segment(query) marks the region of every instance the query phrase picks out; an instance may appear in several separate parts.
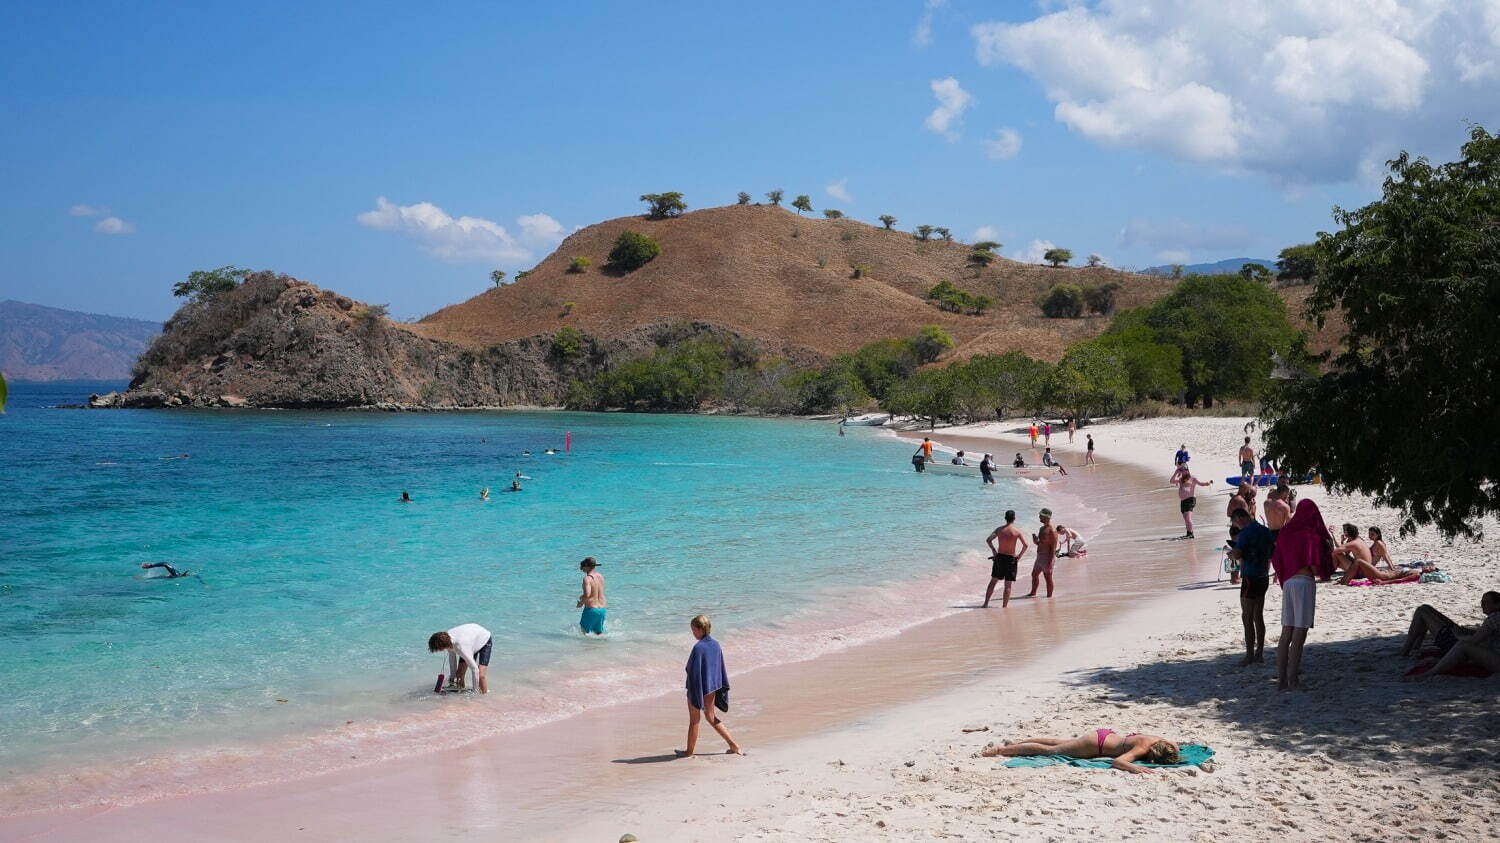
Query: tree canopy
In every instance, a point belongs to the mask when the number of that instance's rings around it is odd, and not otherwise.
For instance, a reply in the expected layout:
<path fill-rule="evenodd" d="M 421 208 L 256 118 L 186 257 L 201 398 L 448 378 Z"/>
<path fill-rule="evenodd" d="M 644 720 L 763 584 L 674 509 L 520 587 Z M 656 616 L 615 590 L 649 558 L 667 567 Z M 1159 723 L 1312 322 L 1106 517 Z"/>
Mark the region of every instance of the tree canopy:
<path fill-rule="evenodd" d="M 1278 278 L 1282 280 L 1298 280 L 1308 282 L 1316 280 L 1317 260 L 1317 253 L 1315 244 L 1300 244 L 1281 249 L 1277 262 Z"/>
<path fill-rule="evenodd" d="M 809 195 L 801 194 L 796 197 L 792 203 L 792 207 L 796 209 L 800 215 L 803 212 L 811 212 L 813 208 Z"/>
<path fill-rule="evenodd" d="M 1294 472 L 1317 468 L 1331 489 L 1372 494 L 1379 504 L 1401 508 L 1405 533 L 1419 524 L 1434 524 L 1447 535 L 1479 536 L 1481 518 L 1500 511 L 1500 437 L 1496 437 L 1496 409 L 1500 404 L 1500 262 L 1500 138 L 1475 126 L 1458 162 L 1436 165 L 1404 153 L 1390 162 L 1381 198 L 1357 210 L 1334 209 L 1334 218 L 1343 230 L 1317 235 L 1315 285 L 1307 306 L 1320 325 L 1334 312 L 1343 319 L 1342 349 L 1320 376 L 1289 381 L 1272 395 L 1265 408 L 1267 450 Z"/>
<path fill-rule="evenodd" d="M 877 218 L 882 224 L 886 230 L 891 230 L 898 219 L 890 214 L 883 214 Z"/>
<path fill-rule="evenodd" d="M 608 264 L 617 269 L 628 272 L 640 268 L 660 254 L 661 248 L 658 242 L 652 237 L 630 230 L 625 230 L 617 237 L 608 256 Z"/>
<path fill-rule="evenodd" d="M 190 272 L 187 279 L 174 285 L 172 291 L 174 296 L 188 298 L 195 301 L 206 299 L 218 293 L 234 289 L 250 274 L 250 270 L 229 266 L 224 266 L 213 270 L 197 270 Z"/>
<path fill-rule="evenodd" d="M 1073 257 L 1072 253 L 1069 249 L 1061 248 L 1051 248 L 1044 252 L 1043 259 L 1054 267 L 1058 267 L 1071 261 Z"/>
<path fill-rule="evenodd" d="M 944 353 L 954 347 L 954 339 L 942 327 L 935 325 L 927 325 L 920 329 L 918 334 L 912 338 L 911 343 L 912 350 L 920 364 L 925 364 L 935 361 Z"/>
<path fill-rule="evenodd" d="M 737 195 L 737 204 L 742 205 L 748 205 L 750 202 L 752 197 L 748 192 L 740 191 Z"/>
<path fill-rule="evenodd" d="M 826 219 L 840 219 L 844 217 L 844 213 L 840 210 L 834 209 L 825 209 L 823 213 Z"/>
<path fill-rule="evenodd" d="M 775 206 L 779 206 L 784 194 L 784 189 L 774 189 L 767 192 L 766 195 L 767 199 Z"/>
<path fill-rule="evenodd" d="M 648 204 L 648 219 L 663 219 L 679 215 L 687 209 L 682 192 L 672 192 L 644 194 L 639 198 Z"/>
<path fill-rule="evenodd" d="M 1044 315 L 1050 318 L 1080 318 L 1083 314 L 1085 306 L 1084 291 L 1079 285 L 1063 283 L 1053 286 L 1039 303 L 1041 309 Z"/>
<path fill-rule="evenodd" d="M 497 269 L 490 272 L 490 279 L 496 288 L 503 285 L 507 274 L 504 270 Z"/>

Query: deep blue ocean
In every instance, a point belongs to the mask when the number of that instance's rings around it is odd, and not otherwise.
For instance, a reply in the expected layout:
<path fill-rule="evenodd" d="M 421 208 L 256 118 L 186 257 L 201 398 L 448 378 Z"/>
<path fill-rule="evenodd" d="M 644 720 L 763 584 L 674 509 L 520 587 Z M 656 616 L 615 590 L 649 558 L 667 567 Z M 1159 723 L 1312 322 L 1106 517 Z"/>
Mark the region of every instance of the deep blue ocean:
<path fill-rule="evenodd" d="M 689 616 L 709 612 L 720 638 L 734 638 L 737 669 L 806 657 L 819 649 L 885 634 L 943 613 L 951 601 L 916 599 L 918 585 L 954 576 L 964 548 L 975 558 L 996 511 L 1022 503 L 1020 485 L 984 489 L 964 478 L 914 474 L 907 460 L 913 446 L 870 428 L 840 438 L 831 423 L 702 416 L 507 412 L 437 413 L 81 410 L 53 408 L 120 384 L 15 385 L 0 433 L 0 767 L 12 774 L 65 766 L 79 758 L 131 761 L 173 753 L 208 753 L 289 734 L 315 741 L 350 722 L 398 735 L 404 719 L 434 711 L 431 683 L 446 662 L 424 648 L 429 633 L 472 620 L 489 628 L 496 638 L 489 699 L 465 699 L 499 728 L 520 728 L 570 704 L 671 691 L 680 685 Z M 577 631 L 578 560 L 592 554 L 602 562 L 610 601 L 609 634 L 588 640 Z M 162 560 L 194 573 L 176 580 L 141 566 Z M 517 470 L 529 476 L 521 493 L 504 492 Z M 545 456 L 546 447 L 561 448 L 571 431 L 573 452 Z"/>

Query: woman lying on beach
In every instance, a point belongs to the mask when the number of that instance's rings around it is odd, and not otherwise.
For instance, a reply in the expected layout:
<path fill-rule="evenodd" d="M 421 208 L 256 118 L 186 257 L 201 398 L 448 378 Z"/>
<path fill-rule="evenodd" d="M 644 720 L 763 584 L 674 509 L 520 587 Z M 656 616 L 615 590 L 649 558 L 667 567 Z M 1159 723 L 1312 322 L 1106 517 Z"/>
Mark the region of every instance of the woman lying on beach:
<path fill-rule="evenodd" d="M 1180 761 L 1179 745 L 1158 736 L 1133 733 L 1122 736 L 1110 729 L 1098 729 L 1071 739 L 1044 737 L 1029 738 L 1020 742 L 1001 746 L 990 744 L 979 753 L 985 757 L 1003 756 L 1064 755 L 1082 759 L 1109 758 L 1113 768 L 1133 773 L 1146 773 L 1152 770 L 1130 763 L 1137 760 L 1155 764 L 1172 764 Z"/>

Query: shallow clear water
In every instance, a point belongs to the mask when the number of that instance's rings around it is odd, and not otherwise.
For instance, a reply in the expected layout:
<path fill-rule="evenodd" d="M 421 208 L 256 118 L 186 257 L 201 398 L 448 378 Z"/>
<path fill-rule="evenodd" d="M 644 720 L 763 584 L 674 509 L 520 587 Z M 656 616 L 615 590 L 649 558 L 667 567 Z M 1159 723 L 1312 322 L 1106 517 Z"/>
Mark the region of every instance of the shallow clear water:
<path fill-rule="evenodd" d="M 340 412 L 83 411 L 46 408 L 87 397 L 87 388 L 16 385 L 0 434 L 0 756 L 10 774 L 64 763 L 86 749 L 90 758 L 129 758 L 239 746 L 275 735 L 333 733 L 352 720 L 375 731 L 424 731 L 405 722 L 441 712 L 517 727 L 536 722 L 564 696 L 575 706 L 679 688 L 689 616 L 709 612 L 721 638 L 734 637 L 730 669 L 809 657 L 821 649 L 896 630 L 951 608 L 943 600 L 909 600 L 914 584 L 952 572 L 962 546 L 977 550 L 996 510 L 1022 503 L 1021 485 L 984 489 L 964 478 L 915 475 L 906 461 L 912 446 L 866 428 L 839 439 L 832 425 L 792 420 L 554 413 L 395 414 Z M 473 620 L 495 634 L 491 697 L 440 703 L 430 684 L 447 662 L 424 648 L 429 633 Z M 598 556 L 608 581 L 610 633 L 600 641 L 577 632 L 578 560 Z M 195 575 L 173 581 L 139 569 L 142 561 L 169 561 Z M 503 492 L 517 469 L 532 477 L 516 495 Z M 573 432 L 572 454 L 542 455 Z"/>

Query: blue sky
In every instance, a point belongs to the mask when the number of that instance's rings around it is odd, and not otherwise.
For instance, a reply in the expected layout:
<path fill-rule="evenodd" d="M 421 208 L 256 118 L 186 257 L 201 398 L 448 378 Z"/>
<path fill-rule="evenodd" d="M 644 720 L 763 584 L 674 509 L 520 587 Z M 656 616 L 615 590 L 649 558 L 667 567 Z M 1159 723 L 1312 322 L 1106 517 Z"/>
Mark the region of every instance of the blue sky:
<path fill-rule="evenodd" d="M 575 227 L 640 211 L 639 193 L 680 189 L 695 208 L 778 187 L 867 221 L 891 212 L 905 229 L 920 223 L 948 226 L 962 239 L 999 239 L 1007 256 L 1027 258 L 1048 242 L 1125 267 L 1274 253 L 1329 226 L 1331 205 L 1358 206 L 1376 195 L 1380 163 L 1404 147 L 1445 160 L 1454 156 L 1470 122 L 1500 126 L 1500 8 L 1426 2 L 1415 8 L 1374 0 L 1248 0 L 1240 4 L 1153 0 L 1088 3 L 872 2 L 697 3 L 8 4 L 0 34 L 0 153 L 8 170 L 0 188 L 0 298 L 161 320 L 176 307 L 168 288 L 192 269 L 231 264 L 282 271 L 416 317 L 484 290 L 491 268 L 527 269 Z"/>

